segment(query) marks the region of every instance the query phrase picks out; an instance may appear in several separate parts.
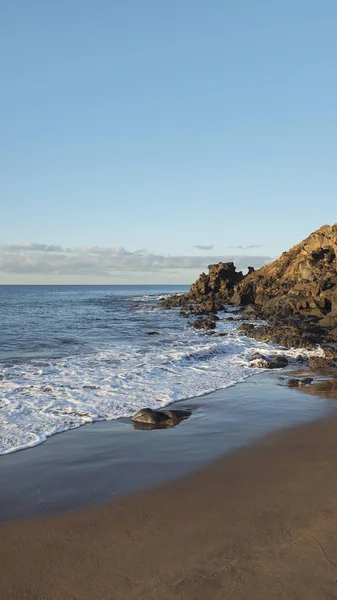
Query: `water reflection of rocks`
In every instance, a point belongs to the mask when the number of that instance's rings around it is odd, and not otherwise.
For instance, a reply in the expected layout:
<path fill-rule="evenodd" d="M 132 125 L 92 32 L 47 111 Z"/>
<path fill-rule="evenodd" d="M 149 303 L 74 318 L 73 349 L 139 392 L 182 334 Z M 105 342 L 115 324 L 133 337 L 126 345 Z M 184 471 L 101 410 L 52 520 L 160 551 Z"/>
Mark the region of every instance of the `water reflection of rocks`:
<path fill-rule="evenodd" d="M 167 429 L 172 428 L 176 426 L 181 423 L 182 419 L 178 420 L 167 420 L 166 422 L 162 423 L 145 423 L 141 422 L 133 421 L 133 426 L 135 430 L 146 430 L 163 429 Z"/>
<path fill-rule="evenodd" d="M 295 370 L 286 374 L 288 375 L 278 377 L 282 385 L 286 385 L 291 388 L 293 388 L 302 393 L 308 394 L 326 399 L 333 399 L 337 400 L 337 369 L 327 368 L 319 368 L 314 370 L 302 369 Z"/>
<path fill-rule="evenodd" d="M 298 390 L 305 393 L 321 397 L 326 399 L 330 399 L 337 400 L 337 373 L 333 376 L 328 379 L 324 379 L 316 380 L 312 383 L 304 388 L 299 387 Z"/>

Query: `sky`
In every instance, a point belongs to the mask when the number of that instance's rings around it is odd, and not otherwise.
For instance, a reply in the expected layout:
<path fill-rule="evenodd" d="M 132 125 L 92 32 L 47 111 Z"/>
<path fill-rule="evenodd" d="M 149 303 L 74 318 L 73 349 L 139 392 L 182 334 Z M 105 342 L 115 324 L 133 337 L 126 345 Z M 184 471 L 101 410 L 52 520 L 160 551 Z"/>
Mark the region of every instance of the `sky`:
<path fill-rule="evenodd" d="M 0 1 L 0 61 L 1 79 L 0 110 L 0 195 L 1 201 L 0 284 L 15 283 L 117 283 L 191 283 L 211 262 L 233 259 L 239 268 L 265 264 L 321 226 L 337 222 L 337 35 L 337 4 L 335 0 L 105 0 L 14 0 Z"/>

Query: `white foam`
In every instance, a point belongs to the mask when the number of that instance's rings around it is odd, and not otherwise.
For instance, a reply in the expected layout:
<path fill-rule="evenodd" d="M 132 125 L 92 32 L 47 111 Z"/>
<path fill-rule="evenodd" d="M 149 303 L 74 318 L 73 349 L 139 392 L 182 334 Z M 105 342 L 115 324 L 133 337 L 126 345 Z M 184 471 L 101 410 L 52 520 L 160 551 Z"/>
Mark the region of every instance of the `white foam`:
<path fill-rule="evenodd" d="M 235 324 L 227 322 L 223 319 L 218 325 L 217 331 L 228 331 L 227 337 L 211 337 L 190 329 L 183 320 L 179 320 L 181 329 L 166 329 L 162 340 L 158 335 L 157 344 L 122 344 L 107 346 L 91 354 L 73 356 L 61 359 L 32 361 L 22 364 L 3 365 L 0 398 L 0 455 L 40 444 L 50 436 L 97 420 L 108 420 L 131 416 L 142 407 L 160 408 L 172 402 L 205 394 L 215 390 L 228 387 L 240 382 L 258 371 L 247 360 L 253 351 L 267 351 L 268 355 L 282 353 L 294 358 L 299 355 L 324 354 L 321 350 L 310 352 L 301 349 L 285 351 L 265 343 L 252 340 L 234 331 Z"/>

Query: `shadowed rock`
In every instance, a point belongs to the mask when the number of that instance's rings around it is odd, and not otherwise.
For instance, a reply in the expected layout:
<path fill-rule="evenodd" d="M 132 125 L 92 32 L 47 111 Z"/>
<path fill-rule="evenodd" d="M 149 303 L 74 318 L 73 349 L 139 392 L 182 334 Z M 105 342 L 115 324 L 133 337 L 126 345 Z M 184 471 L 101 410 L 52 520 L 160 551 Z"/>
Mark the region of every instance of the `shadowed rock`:
<path fill-rule="evenodd" d="M 192 414 L 190 410 L 184 409 L 172 409 L 154 410 L 150 408 L 144 408 L 137 412 L 132 418 L 134 424 L 141 425 L 147 425 L 146 429 L 171 427 L 177 424 L 182 420 L 188 418 Z"/>
<path fill-rule="evenodd" d="M 316 357 L 318 358 L 311 359 L 308 363 L 310 368 L 313 370 L 330 368 L 334 366 L 334 362 L 324 357 Z"/>
<path fill-rule="evenodd" d="M 208 316 L 208 317 L 196 319 L 191 325 L 192 327 L 196 329 L 200 329 L 211 330 L 216 328 L 215 319 L 211 317 L 213 316 Z"/>
<path fill-rule="evenodd" d="M 161 302 L 162 308 L 182 307 L 184 312 L 192 314 L 204 314 L 215 313 L 224 309 L 223 303 L 228 303 L 233 293 L 234 288 L 244 277 L 242 272 L 237 272 L 233 262 L 224 263 L 221 262 L 208 266 L 209 274 L 202 273 L 196 281 L 190 287 L 190 291 L 185 294 L 180 294 L 164 298 Z"/>

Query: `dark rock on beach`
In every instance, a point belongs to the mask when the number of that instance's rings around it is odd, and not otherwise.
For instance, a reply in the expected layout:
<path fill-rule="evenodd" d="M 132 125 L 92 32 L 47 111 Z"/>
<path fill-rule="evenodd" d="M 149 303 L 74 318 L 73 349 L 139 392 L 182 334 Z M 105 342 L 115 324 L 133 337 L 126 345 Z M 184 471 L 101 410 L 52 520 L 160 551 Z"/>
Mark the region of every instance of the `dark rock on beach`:
<path fill-rule="evenodd" d="M 262 341 L 269 341 L 285 347 L 301 348 L 299 347 L 314 348 L 325 341 L 326 336 L 325 331 L 320 328 L 313 327 L 310 323 L 300 318 L 295 320 L 291 319 L 274 318 L 265 324 L 257 326 L 250 326 L 245 329 L 245 334 L 255 339 Z"/>
<path fill-rule="evenodd" d="M 254 331 L 255 329 L 255 325 L 251 324 L 246 324 L 246 323 L 241 325 L 236 329 L 239 331 L 243 333 L 248 335 Z"/>
<path fill-rule="evenodd" d="M 184 409 L 172 409 L 154 410 L 150 408 L 144 408 L 137 412 L 132 418 L 134 424 L 142 425 L 146 425 L 146 428 L 156 428 L 161 426 L 166 427 L 171 427 L 175 425 L 182 420 L 188 418 L 192 414 L 190 410 Z"/>
<path fill-rule="evenodd" d="M 287 357 L 280 355 L 275 356 L 271 358 L 265 356 L 259 353 L 255 353 L 249 358 L 249 362 L 250 362 L 252 366 L 262 368 L 271 369 L 275 369 L 284 368 L 288 363 Z"/>
<path fill-rule="evenodd" d="M 330 360 L 325 357 L 318 357 L 310 360 L 308 362 L 310 369 L 314 370 L 321 369 L 326 369 L 330 368 L 334 366 L 334 361 Z"/>
<path fill-rule="evenodd" d="M 210 316 L 208 316 L 208 317 L 196 319 L 191 325 L 193 328 L 198 329 L 211 330 L 216 328 L 215 320 Z"/>
<path fill-rule="evenodd" d="M 288 387 L 303 387 L 307 385 L 309 385 L 313 382 L 313 378 L 309 377 L 307 377 L 302 379 L 292 378 L 288 379 L 287 382 Z"/>

